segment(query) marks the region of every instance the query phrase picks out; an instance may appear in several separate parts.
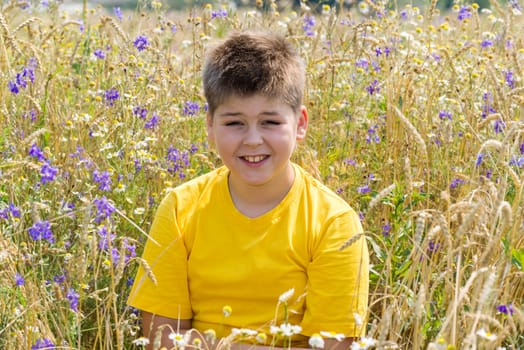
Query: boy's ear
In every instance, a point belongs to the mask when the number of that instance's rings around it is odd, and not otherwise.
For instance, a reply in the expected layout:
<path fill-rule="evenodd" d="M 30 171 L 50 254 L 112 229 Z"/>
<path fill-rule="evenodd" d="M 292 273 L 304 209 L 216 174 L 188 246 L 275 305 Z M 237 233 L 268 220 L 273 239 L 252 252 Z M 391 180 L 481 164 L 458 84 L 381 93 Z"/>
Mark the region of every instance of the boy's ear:
<path fill-rule="evenodd" d="M 301 106 L 297 118 L 297 133 L 296 138 L 298 141 L 302 141 L 306 136 L 308 125 L 308 114 L 307 109 L 305 106 Z"/>

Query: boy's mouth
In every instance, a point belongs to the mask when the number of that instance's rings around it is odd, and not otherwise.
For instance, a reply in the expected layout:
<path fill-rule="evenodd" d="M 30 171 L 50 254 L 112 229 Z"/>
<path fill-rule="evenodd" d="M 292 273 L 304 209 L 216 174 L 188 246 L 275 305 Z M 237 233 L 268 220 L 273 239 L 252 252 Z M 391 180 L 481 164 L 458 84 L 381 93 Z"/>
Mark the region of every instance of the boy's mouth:
<path fill-rule="evenodd" d="M 241 158 L 249 163 L 258 163 L 268 158 L 270 156 L 266 155 L 258 155 L 254 156 L 242 156 Z"/>

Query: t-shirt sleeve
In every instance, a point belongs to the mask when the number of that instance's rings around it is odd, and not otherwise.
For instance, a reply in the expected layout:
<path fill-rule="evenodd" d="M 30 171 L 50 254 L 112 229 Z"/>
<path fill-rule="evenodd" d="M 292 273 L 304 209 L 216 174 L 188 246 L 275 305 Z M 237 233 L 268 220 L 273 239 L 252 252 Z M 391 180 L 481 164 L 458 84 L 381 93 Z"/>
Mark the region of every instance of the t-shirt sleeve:
<path fill-rule="evenodd" d="M 129 305 L 144 311 L 170 318 L 191 319 L 192 315 L 191 305 L 189 297 L 187 271 L 187 250 L 176 217 L 176 198 L 173 193 L 169 193 L 160 204 L 155 215 L 145 247 L 140 265 L 131 291 L 128 300 Z"/>
<path fill-rule="evenodd" d="M 320 331 L 342 333 L 348 337 L 364 336 L 367 311 L 369 284 L 369 254 L 360 221 L 355 211 L 351 210 L 337 217 L 328 224 L 323 232 L 313 244 L 312 249 L 312 258 L 307 270 L 308 282 L 306 297 L 306 308 L 302 324 L 302 333 L 309 336 Z M 354 235 L 360 235 L 359 239 Z M 355 240 L 351 240 L 352 236 Z"/>

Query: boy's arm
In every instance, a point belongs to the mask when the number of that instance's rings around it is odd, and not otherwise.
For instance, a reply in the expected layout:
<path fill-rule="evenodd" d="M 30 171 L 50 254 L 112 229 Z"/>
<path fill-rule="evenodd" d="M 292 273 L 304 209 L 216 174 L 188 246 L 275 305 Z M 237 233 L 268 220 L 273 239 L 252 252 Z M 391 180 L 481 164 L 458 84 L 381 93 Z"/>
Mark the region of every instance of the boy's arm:
<path fill-rule="evenodd" d="M 144 337 L 149 338 L 149 345 L 145 348 L 148 350 L 153 350 L 155 339 L 159 330 L 161 334 L 159 349 L 165 347 L 168 349 L 174 348 L 173 340 L 169 339 L 169 335 L 174 332 L 183 334 L 192 328 L 192 321 L 187 319 L 182 320 L 174 319 L 153 314 L 148 312 L 142 311 L 142 320 Z M 341 341 L 333 339 L 325 339 L 324 350 L 345 350 L 349 349 L 354 339 L 352 338 L 346 338 Z M 232 343 L 229 350 L 274 350 L 283 349 L 277 347 L 258 345 L 239 343 Z M 218 344 L 212 345 L 207 343 L 207 346 L 202 346 L 202 349 L 216 350 L 220 350 Z M 199 337 L 203 344 L 205 344 L 205 339 L 202 339 L 198 333 L 192 333 L 192 338 Z M 284 348 L 287 350 L 302 349 L 300 348 Z"/>

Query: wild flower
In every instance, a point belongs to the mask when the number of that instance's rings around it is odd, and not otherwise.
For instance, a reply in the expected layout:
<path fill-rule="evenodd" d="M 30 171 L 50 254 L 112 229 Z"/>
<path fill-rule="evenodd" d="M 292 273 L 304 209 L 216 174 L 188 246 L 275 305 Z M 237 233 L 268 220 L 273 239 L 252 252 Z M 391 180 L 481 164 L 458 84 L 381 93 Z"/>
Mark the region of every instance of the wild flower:
<path fill-rule="evenodd" d="M 42 164 L 40 171 L 41 179 L 40 177 L 40 181 L 43 185 L 44 184 L 54 181 L 55 178 L 58 173 L 58 168 L 52 167 L 48 161 L 46 161 L 46 162 Z"/>
<path fill-rule="evenodd" d="M 518 158 L 513 155 L 509 162 L 509 165 L 514 166 L 521 168 L 524 167 L 524 157 L 518 157 Z"/>
<path fill-rule="evenodd" d="M 484 39 L 483 41 L 482 39 L 481 45 L 480 43 L 481 47 L 482 48 L 487 48 L 493 46 L 493 41 L 488 39 Z"/>
<path fill-rule="evenodd" d="M 316 21 L 314 16 L 309 14 L 305 14 L 303 18 L 303 30 L 305 35 L 309 37 L 311 37 L 315 36 L 315 33 L 314 28 L 316 24 Z"/>
<path fill-rule="evenodd" d="M 107 171 L 99 171 L 95 169 L 92 173 L 93 181 L 95 182 L 99 185 L 98 188 L 99 189 L 103 191 L 111 191 L 111 183 L 112 185 L 111 174 Z"/>
<path fill-rule="evenodd" d="M 149 120 L 148 119 L 144 125 L 145 129 L 155 129 L 158 125 L 160 121 L 160 116 L 159 116 L 155 113 L 154 112 L 152 116 Z"/>
<path fill-rule="evenodd" d="M 104 196 L 100 198 L 95 198 L 93 202 L 97 209 L 97 211 L 95 219 L 95 223 L 99 224 L 102 220 L 110 217 L 112 213 L 116 211 L 116 209 L 110 201 Z"/>
<path fill-rule="evenodd" d="M 31 346 L 31 350 L 52 349 L 56 349 L 55 345 L 54 344 L 50 339 L 44 338 L 38 338 L 35 343 Z"/>
<path fill-rule="evenodd" d="M 259 333 L 255 330 L 247 328 L 232 328 L 231 331 L 231 335 L 235 337 L 242 338 L 247 338 L 255 336 Z"/>
<path fill-rule="evenodd" d="M 138 35 L 140 36 L 137 36 L 133 43 L 133 44 L 138 51 L 142 51 L 146 49 L 149 45 L 149 41 L 147 37 L 143 35 Z"/>
<path fill-rule="evenodd" d="M 30 236 L 33 241 L 44 240 L 48 241 L 50 243 L 54 243 L 54 238 L 53 234 L 51 230 L 51 226 L 49 222 L 44 220 L 45 221 L 38 221 L 31 226 L 28 230 L 28 232 Z"/>
<path fill-rule="evenodd" d="M 98 244 L 99 249 L 104 250 L 108 250 L 111 244 L 116 236 L 117 235 L 112 233 L 108 230 L 107 226 L 104 225 L 100 227 L 99 228 L 97 232 L 100 237 Z"/>
<path fill-rule="evenodd" d="M 367 134 L 366 137 L 366 143 L 370 143 L 373 142 L 378 144 L 381 140 L 380 136 L 377 133 L 378 125 L 374 125 L 373 127 L 368 128 Z"/>
<path fill-rule="evenodd" d="M 445 110 L 441 110 L 438 115 L 441 120 L 445 119 L 452 120 L 452 113 L 449 111 Z"/>
<path fill-rule="evenodd" d="M 207 342 L 212 345 L 215 343 L 216 339 L 217 339 L 215 330 L 213 329 L 208 329 L 203 332 L 204 337 L 206 341 Z"/>
<path fill-rule="evenodd" d="M 232 312 L 232 310 L 231 306 L 227 305 L 226 305 L 222 308 L 222 312 L 224 316 L 225 318 L 226 316 L 226 318 L 230 316 Z"/>
<path fill-rule="evenodd" d="M 261 332 L 260 332 L 256 335 L 255 339 L 258 343 L 263 344 L 265 344 L 267 340 L 267 335 L 265 333 Z"/>
<path fill-rule="evenodd" d="M 382 234 L 384 237 L 388 237 L 390 234 L 392 228 L 391 224 L 387 221 L 382 225 Z"/>
<path fill-rule="evenodd" d="M 506 70 L 505 73 L 505 81 L 507 85 L 509 88 L 514 89 L 515 87 L 515 80 L 513 74 L 514 73 L 510 70 Z"/>
<path fill-rule="evenodd" d="M 224 18 L 228 16 L 228 12 L 227 9 L 222 8 L 218 10 L 213 10 L 211 13 L 211 19 L 218 18 Z"/>
<path fill-rule="evenodd" d="M 479 167 L 482 163 L 485 156 L 485 154 L 483 153 L 479 153 L 476 160 L 475 165 L 477 167 Z"/>
<path fill-rule="evenodd" d="M 78 312 L 79 300 L 80 295 L 73 288 L 69 288 L 68 292 L 66 293 L 66 297 L 68 300 L 69 301 L 71 310 L 75 311 L 73 312 Z"/>
<path fill-rule="evenodd" d="M 18 85 L 14 81 L 10 80 L 8 83 L 8 88 L 10 92 L 14 94 L 18 94 L 20 90 L 19 89 Z"/>
<path fill-rule="evenodd" d="M 330 331 L 321 331 L 320 334 L 323 337 L 330 339 L 335 339 L 338 341 L 342 341 L 345 337 L 345 335 L 341 333 L 338 333 Z"/>
<path fill-rule="evenodd" d="M 323 339 L 320 334 L 316 333 L 309 338 L 308 343 L 312 348 L 315 348 L 320 349 L 324 348 L 325 343 Z"/>
<path fill-rule="evenodd" d="M 59 274 L 61 275 L 57 275 L 53 277 L 53 281 L 58 284 L 62 284 L 65 280 L 66 278 L 65 274 Z"/>
<path fill-rule="evenodd" d="M 369 185 L 367 184 L 365 184 L 365 185 L 357 187 L 357 192 L 360 194 L 366 194 L 371 192 L 371 189 Z"/>
<path fill-rule="evenodd" d="M 119 91 L 118 90 L 114 88 L 109 88 L 111 89 L 106 90 L 104 94 L 104 97 L 106 102 L 109 106 L 113 106 L 115 101 L 120 97 Z"/>
<path fill-rule="evenodd" d="M 506 123 L 501 119 L 497 119 L 493 122 L 493 126 L 495 133 L 502 133 L 506 127 Z"/>
<path fill-rule="evenodd" d="M 179 178 L 184 178 L 185 176 L 183 169 L 190 165 L 189 154 L 188 150 L 182 152 L 176 148 L 170 146 L 168 150 L 166 158 L 170 161 L 170 165 L 167 170 L 174 175 L 178 174 Z"/>
<path fill-rule="evenodd" d="M 363 337 L 358 340 L 353 342 L 350 349 L 353 350 L 364 350 L 376 345 L 377 343 L 378 342 L 374 339 L 369 337 Z"/>
<path fill-rule="evenodd" d="M 355 62 L 355 66 L 358 68 L 361 68 L 368 72 L 369 68 L 369 62 L 364 58 L 360 58 Z"/>
<path fill-rule="evenodd" d="M 483 97 L 482 118 L 486 118 L 489 114 L 496 113 L 496 111 L 493 107 L 493 96 L 491 92 L 484 92 Z"/>
<path fill-rule="evenodd" d="M 133 344 L 137 346 L 140 346 L 145 347 L 143 346 L 149 345 L 150 342 L 148 338 L 142 336 L 132 341 L 132 345 Z"/>
<path fill-rule="evenodd" d="M 453 178 L 450 184 L 450 188 L 456 188 L 460 186 L 461 185 L 465 184 L 465 180 L 464 180 L 460 178 Z"/>
<path fill-rule="evenodd" d="M 147 116 L 148 111 L 147 109 L 140 106 L 135 106 L 137 107 L 133 107 L 132 111 L 133 115 L 138 116 L 143 119 L 145 119 Z"/>
<path fill-rule="evenodd" d="M 186 101 L 184 106 L 183 109 L 183 113 L 184 115 L 193 116 L 198 114 L 200 110 L 200 105 L 196 102 L 190 101 Z"/>
<path fill-rule="evenodd" d="M 40 161 L 42 161 L 42 162 L 46 160 L 46 158 L 44 154 L 40 148 L 34 143 L 33 143 L 30 148 L 28 153 L 29 155 L 30 156 L 36 158 Z"/>
<path fill-rule="evenodd" d="M 380 90 L 380 88 L 378 80 L 375 79 L 370 85 L 366 87 L 366 91 L 371 95 L 375 95 L 374 94 L 379 92 Z"/>
<path fill-rule="evenodd" d="M 457 16 L 458 20 L 462 21 L 466 19 L 471 17 L 472 15 L 470 7 L 466 6 L 462 6 L 459 11 Z"/>
<path fill-rule="evenodd" d="M 93 55 L 97 58 L 102 60 L 106 58 L 106 55 L 104 51 L 100 49 L 96 49 L 93 53 Z"/>
<path fill-rule="evenodd" d="M 183 334 L 175 332 L 169 334 L 169 339 L 172 340 L 173 344 L 176 348 L 183 348 L 187 346 L 190 338 L 190 334 L 191 333 L 187 332 L 184 334 Z"/>
<path fill-rule="evenodd" d="M 496 309 L 497 309 L 498 312 L 505 314 L 509 316 L 513 315 L 514 311 L 513 305 L 511 303 L 509 304 L 502 304 L 498 305 Z"/>
<path fill-rule="evenodd" d="M 123 20 L 123 15 L 120 7 L 114 7 L 113 10 L 114 15 L 121 21 Z"/>
<path fill-rule="evenodd" d="M 497 339 L 497 335 L 488 331 L 483 328 L 480 329 L 475 333 L 482 338 L 488 340 L 492 341 L 496 339 Z"/>
<path fill-rule="evenodd" d="M 23 286 L 25 284 L 25 280 L 23 276 L 17 272 L 15 274 L 15 285 L 18 286 Z"/>
<path fill-rule="evenodd" d="M 279 326 L 271 326 L 270 329 L 270 333 L 273 335 L 281 337 L 290 337 L 294 335 L 295 334 L 299 334 L 302 330 L 302 328 L 298 325 L 293 325 L 289 323 L 284 323 Z"/>

